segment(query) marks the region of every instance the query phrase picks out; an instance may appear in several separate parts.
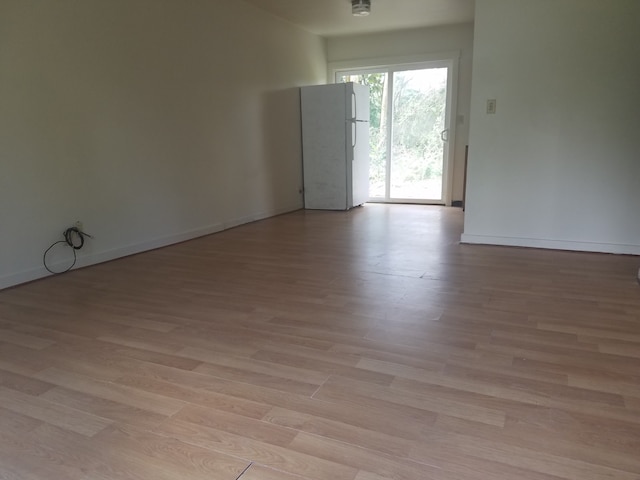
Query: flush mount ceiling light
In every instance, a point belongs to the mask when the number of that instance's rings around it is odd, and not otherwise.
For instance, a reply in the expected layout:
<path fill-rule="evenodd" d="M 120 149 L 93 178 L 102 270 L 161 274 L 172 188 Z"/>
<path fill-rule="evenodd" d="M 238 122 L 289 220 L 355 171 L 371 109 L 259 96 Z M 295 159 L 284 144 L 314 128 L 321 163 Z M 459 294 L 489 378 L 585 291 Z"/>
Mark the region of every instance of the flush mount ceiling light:
<path fill-rule="evenodd" d="M 371 6 L 371 0 L 351 0 L 352 8 L 352 15 L 358 17 L 368 16 L 370 14 Z"/>

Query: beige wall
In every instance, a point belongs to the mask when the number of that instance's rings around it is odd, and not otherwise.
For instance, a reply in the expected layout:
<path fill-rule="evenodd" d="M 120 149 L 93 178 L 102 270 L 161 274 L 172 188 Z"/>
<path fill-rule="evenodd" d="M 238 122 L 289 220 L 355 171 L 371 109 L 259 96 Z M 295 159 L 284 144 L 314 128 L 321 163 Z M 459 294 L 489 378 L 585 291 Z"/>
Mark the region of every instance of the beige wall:
<path fill-rule="evenodd" d="M 0 11 L 0 288 L 45 275 L 41 262 L 42 252 L 78 219 L 94 237 L 80 253 L 79 264 L 89 264 L 212 232 L 229 226 L 301 207 L 301 161 L 298 86 L 326 81 L 325 41 L 274 18 L 240 0 L 196 1 L 158 0 L 63 0 L 57 1 L 1 0 Z M 52 261 L 70 259 L 70 252 L 62 250 Z"/>
<path fill-rule="evenodd" d="M 465 147 L 468 143 L 473 47 L 473 23 L 442 27 L 407 30 L 375 34 L 328 38 L 327 43 L 327 53 L 329 64 L 338 63 L 342 66 L 351 62 L 357 66 L 364 65 L 363 60 L 383 58 L 390 61 L 397 59 L 401 64 L 411 58 L 416 59 L 420 58 L 437 59 L 440 54 L 459 53 L 457 112 L 453 113 L 457 120 L 455 140 L 452 191 L 452 200 L 462 200 L 463 188 Z"/>
<path fill-rule="evenodd" d="M 463 240 L 468 242 L 640 254 L 640 156 L 638 144 L 640 95 L 640 2 L 633 0 L 606 2 L 599 0 L 477 0 L 476 9 L 468 196 Z M 486 115 L 486 99 L 497 99 L 497 114 Z"/>

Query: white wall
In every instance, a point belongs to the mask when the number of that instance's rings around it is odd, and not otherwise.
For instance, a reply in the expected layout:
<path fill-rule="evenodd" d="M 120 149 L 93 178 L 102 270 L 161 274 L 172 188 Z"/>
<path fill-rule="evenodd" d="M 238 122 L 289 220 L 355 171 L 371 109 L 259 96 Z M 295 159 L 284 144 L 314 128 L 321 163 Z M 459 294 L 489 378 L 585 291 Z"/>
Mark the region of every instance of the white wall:
<path fill-rule="evenodd" d="M 80 253 L 81 266 L 220 230 L 229 226 L 302 207 L 299 95 L 294 87 L 326 81 L 325 41 L 238 0 L 198 1 L 152 0 L 63 0 L 57 1 L 1 0 L 0 11 L 0 288 L 46 275 L 41 262 L 42 252 L 78 219 L 94 237 Z M 52 261 L 70 258 L 69 250 L 52 256 Z"/>
<path fill-rule="evenodd" d="M 425 55 L 435 59 L 440 53 L 459 52 L 457 115 L 457 119 L 453 171 L 452 200 L 462 200 L 463 190 L 465 147 L 468 143 L 473 49 L 473 23 L 432 28 L 425 28 L 355 36 L 334 37 L 327 40 L 327 54 L 329 63 L 359 61 L 369 58 L 398 58 L 415 57 Z"/>
<path fill-rule="evenodd" d="M 640 3 L 636 0 L 477 0 L 476 9 L 467 206 L 463 241 L 470 242 L 640 254 Z M 497 114 L 488 116 L 485 112 L 487 99 L 497 99 Z"/>

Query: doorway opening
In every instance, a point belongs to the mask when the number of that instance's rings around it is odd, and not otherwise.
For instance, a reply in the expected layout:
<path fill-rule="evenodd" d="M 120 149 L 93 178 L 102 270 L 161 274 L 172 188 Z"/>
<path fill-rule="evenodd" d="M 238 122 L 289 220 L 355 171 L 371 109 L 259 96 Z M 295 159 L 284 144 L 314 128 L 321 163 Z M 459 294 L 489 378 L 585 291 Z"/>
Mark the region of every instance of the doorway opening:
<path fill-rule="evenodd" d="M 451 110 L 451 66 L 444 62 L 430 62 L 425 64 L 368 69 L 360 69 L 337 71 L 335 81 L 360 83 L 368 86 L 370 91 L 370 202 L 443 204 L 447 203 L 450 128 Z"/>

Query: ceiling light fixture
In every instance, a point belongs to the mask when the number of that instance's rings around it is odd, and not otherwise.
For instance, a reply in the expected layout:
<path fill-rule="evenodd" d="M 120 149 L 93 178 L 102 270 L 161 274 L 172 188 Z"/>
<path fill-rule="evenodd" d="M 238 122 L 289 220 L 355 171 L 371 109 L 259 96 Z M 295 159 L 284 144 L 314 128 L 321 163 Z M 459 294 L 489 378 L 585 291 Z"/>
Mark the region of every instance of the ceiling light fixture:
<path fill-rule="evenodd" d="M 371 0 L 351 0 L 352 8 L 352 15 L 358 17 L 368 16 L 370 14 L 371 6 Z"/>

